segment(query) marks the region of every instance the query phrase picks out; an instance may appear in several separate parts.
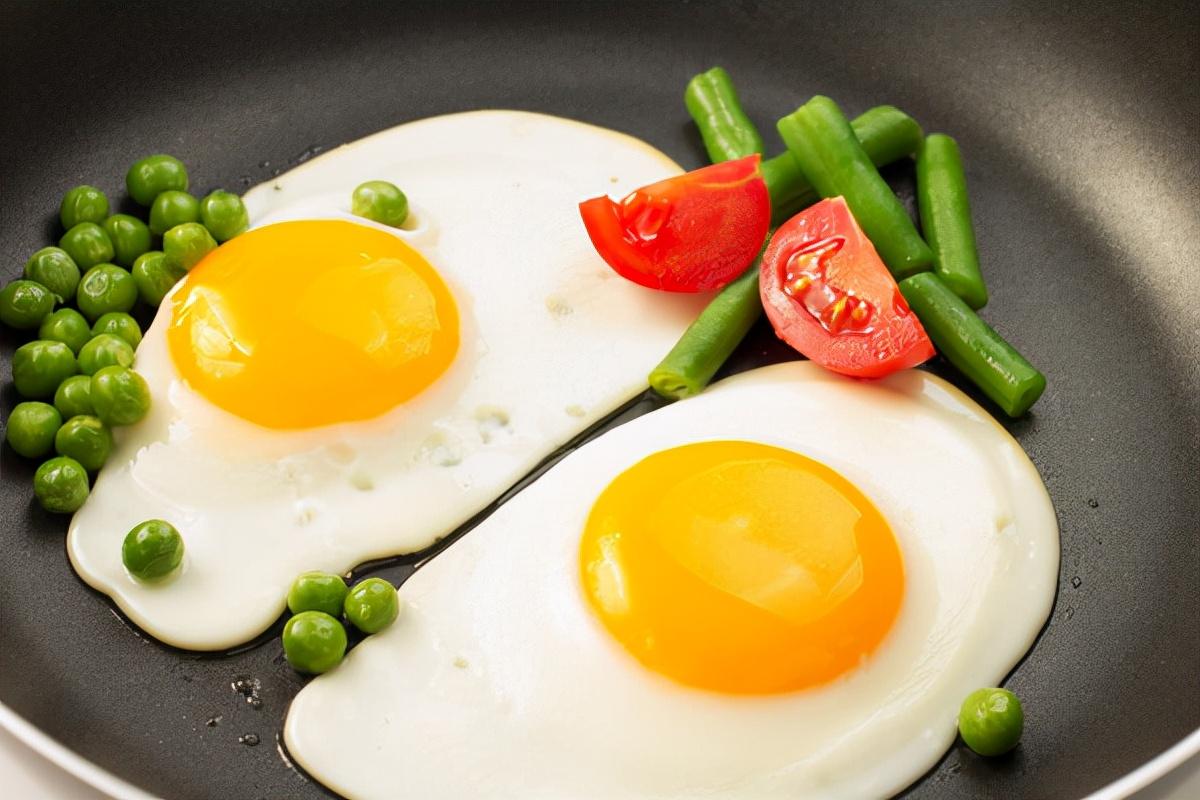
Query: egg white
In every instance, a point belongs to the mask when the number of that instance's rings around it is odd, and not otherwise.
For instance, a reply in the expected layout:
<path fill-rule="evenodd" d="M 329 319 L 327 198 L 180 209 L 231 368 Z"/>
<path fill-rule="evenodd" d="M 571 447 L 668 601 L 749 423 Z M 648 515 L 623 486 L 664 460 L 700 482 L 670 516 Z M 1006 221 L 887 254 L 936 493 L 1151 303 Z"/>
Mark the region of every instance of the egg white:
<path fill-rule="evenodd" d="M 427 119 L 393 128 L 326 154 L 250 191 L 245 199 L 254 226 L 304 218 L 342 218 L 373 225 L 349 214 L 350 191 L 365 179 L 387 179 L 404 188 L 414 206 L 411 221 L 395 233 L 423 254 L 448 283 L 462 315 L 461 350 L 447 373 L 418 397 L 373 420 L 298 431 L 268 430 L 224 412 L 190 389 L 174 367 L 165 342 L 172 304 L 165 301 L 138 350 L 136 366 L 151 386 L 154 408 L 140 424 L 115 431 L 116 445 L 88 500 L 72 521 L 68 537 L 70 561 L 87 583 L 110 596 L 144 630 L 173 646 L 204 650 L 226 648 L 248 640 L 271 624 L 283 610 L 287 588 L 298 573 L 315 568 L 342 573 L 367 560 L 420 550 L 458 527 L 561 445 L 644 389 L 647 374 L 693 319 L 705 298 L 652 292 L 616 277 L 595 252 L 578 217 L 577 202 L 602 192 L 619 195 L 681 171 L 667 156 L 629 136 L 572 121 L 525 112 L 483 111 Z M 121 562 L 121 541 L 133 524 L 162 517 L 180 528 L 187 550 L 181 573 L 162 584 L 143 584 L 128 575 Z"/>
<path fill-rule="evenodd" d="M 799 361 L 761 369 L 723 381 L 702 395 L 634 420 L 579 449 L 419 571 L 400 590 L 408 605 L 397 624 L 361 643 L 337 669 L 310 682 L 294 700 L 285 723 L 288 752 L 316 779 L 349 798 L 669 798 L 878 798 L 899 791 L 931 767 L 952 742 L 958 705 L 972 689 L 998 683 L 1029 648 L 1052 608 L 1059 557 L 1056 515 L 1036 470 L 1016 442 L 970 399 L 940 379 L 920 371 L 906 371 L 877 382 L 855 382 Z M 897 622 L 878 649 L 856 670 L 821 688 L 773 696 L 734 696 L 689 689 L 646 669 L 613 639 L 589 610 L 579 578 L 578 547 L 592 502 L 615 476 L 654 452 L 692 442 L 725 439 L 756 441 L 801 452 L 836 468 L 865 492 L 893 526 L 906 565 L 905 593 Z"/>

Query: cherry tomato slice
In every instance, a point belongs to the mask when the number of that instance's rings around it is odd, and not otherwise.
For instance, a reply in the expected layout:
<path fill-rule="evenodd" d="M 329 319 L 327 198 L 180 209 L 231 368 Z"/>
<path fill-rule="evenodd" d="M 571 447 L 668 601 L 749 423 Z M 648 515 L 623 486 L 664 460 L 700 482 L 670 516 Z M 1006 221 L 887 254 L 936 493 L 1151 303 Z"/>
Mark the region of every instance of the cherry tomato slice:
<path fill-rule="evenodd" d="M 765 311 L 778 336 L 811 360 L 835 372 L 856 377 L 875 378 L 922 363 L 935 353 L 933 345 L 901 294 L 896 282 L 840 196 L 816 204 L 779 227 L 764 255 L 760 270 L 760 292 Z"/>
<path fill-rule="evenodd" d="M 673 292 L 696 292 L 720 288 L 742 273 L 759 253 L 770 223 L 770 200 L 759 169 L 758 154 L 706 167 L 638 189 L 617 203 L 604 195 L 579 204 L 586 230 L 601 257 L 618 273 L 642 286 Z"/>

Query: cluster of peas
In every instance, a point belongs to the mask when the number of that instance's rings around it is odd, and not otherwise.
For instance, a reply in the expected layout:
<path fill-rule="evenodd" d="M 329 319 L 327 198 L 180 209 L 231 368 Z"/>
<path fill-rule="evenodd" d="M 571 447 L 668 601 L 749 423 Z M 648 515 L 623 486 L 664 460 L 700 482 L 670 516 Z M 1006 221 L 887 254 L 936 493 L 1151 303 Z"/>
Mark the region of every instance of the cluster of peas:
<path fill-rule="evenodd" d="M 239 196 L 218 190 L 199 200 L 189 194 L 186 166 L 169 155 L 153 155 L 135 162 L 126 175 L 127 191 L 134 201 L 148 209 L 149 224 L 130 214 L 110 214 L 109 200 L 101 190 L 84 184 L 68 191 L 60 204 L 60 218 L 65 231 L 56 247 L 45 247 L 29 257 L 22 277 L 0 288 L 0 321 L 12 328 L 37 332 L 37 338 L 19 347 L 12 358 L 12 378 L 18 394 L 25 400 L 15 407 L 6 425 L 6 440 L 15 452 L 33 460 L 54 454 L 34 474 L 34 494 L 44 509 L 57 513 L 73 513 L 83 504 L 89 493 L 89 475 L 103 467 L 112 447 L 112 428 L 139 422 L 150 410 L 151 398 L 147 382 L 131 368 L 143 332 L 130 312 L 139 300 L 156 307 L 177 281 L 209 251 L 248 228 L 248 214 Z M 134 576 L 147 580 L 162 577 L 178 567 L 183 553 L 182 539 L 170 523 L 150 519 L 131 530 L 123 546 L 124 562 Z M 161 236 L 161 250 L 150 249 Z"/>
<path fill-rule="evenodd" d="M 285 625 L 282 636 L 283 649 L 289 664 L 298 671 L 313 674 L 324 673 L 339 664 L 344 656 L 348 642 L 345 628 L 339 618 L 343 616 L 363 634 L 374 634 L 389 626 L 399 615 L 400 603 L 397 591 L 389 582 L 378 578 L 368 578 L 349 588 L 340 575 L 316 571 L 302 573 L 293 583 L 288 593 L 287 604 L 292 616 Z"/>

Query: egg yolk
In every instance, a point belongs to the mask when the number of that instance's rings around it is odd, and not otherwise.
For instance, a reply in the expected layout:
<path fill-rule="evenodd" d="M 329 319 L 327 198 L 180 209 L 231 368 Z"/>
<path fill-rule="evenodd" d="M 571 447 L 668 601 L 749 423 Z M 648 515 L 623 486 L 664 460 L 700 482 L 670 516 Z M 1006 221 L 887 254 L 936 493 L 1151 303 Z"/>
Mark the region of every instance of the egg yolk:
<path fill-rule="evenodd" d="M 211 252 L 192 270 L 171 297 L 173 317 L 166 336 L 174 365 L 194 390 L 219 407 L 253 423 L 276 429 L 297 429 L 372 418 L 415 396 L 435 381 L 451 364 L 459 345 L 459 319 L 453 296 L 437 272 L 417 251 L 385 231 L 341 220 L 311 220 L 275 224 L 246 232 Z"/>
<path fill-rule="evenodd" d="M 763 694 L 795 691 L 826 682 L 858 666 L 886 635 L 897 616 L 903 592 L 904 570 L 897 542 L 886 520 L 855 486 L 831 468 L 797 453 L 767 445 L 741 441 L 714 441 L 685 445 L 651 455 L 619 475 L 597 499 L 587 520 L 580 551 L 581 575 L 587 601 L 612 636 L 645 666 L 684 685 L 730 694 Z"/>

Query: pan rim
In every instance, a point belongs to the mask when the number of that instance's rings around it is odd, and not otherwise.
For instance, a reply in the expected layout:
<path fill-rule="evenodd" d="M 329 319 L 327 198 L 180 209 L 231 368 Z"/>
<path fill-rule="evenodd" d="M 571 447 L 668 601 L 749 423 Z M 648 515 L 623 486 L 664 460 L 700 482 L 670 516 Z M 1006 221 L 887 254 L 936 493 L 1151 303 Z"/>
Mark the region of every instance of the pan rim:
<path fill-rule="evenodd" d="M 0 727 L 32 750 L 69 774 L 91 787 L 117 800 L 162 800 L 157 797 L 115 775 L 56 740 L 0 701 Z"/>
<path fill-rule="evenodd" d="M 54 739 L 0 701 L 0 727 L 52 763 L 86 784 L 118 800 L 162 800 L 157 797 L 113 774 Z M 1149 786 L 1200 753 L 1200 726 L 1173 745 L 1137 768 L 1089 795 L 1082 800 L 1122 800 Z"/>

